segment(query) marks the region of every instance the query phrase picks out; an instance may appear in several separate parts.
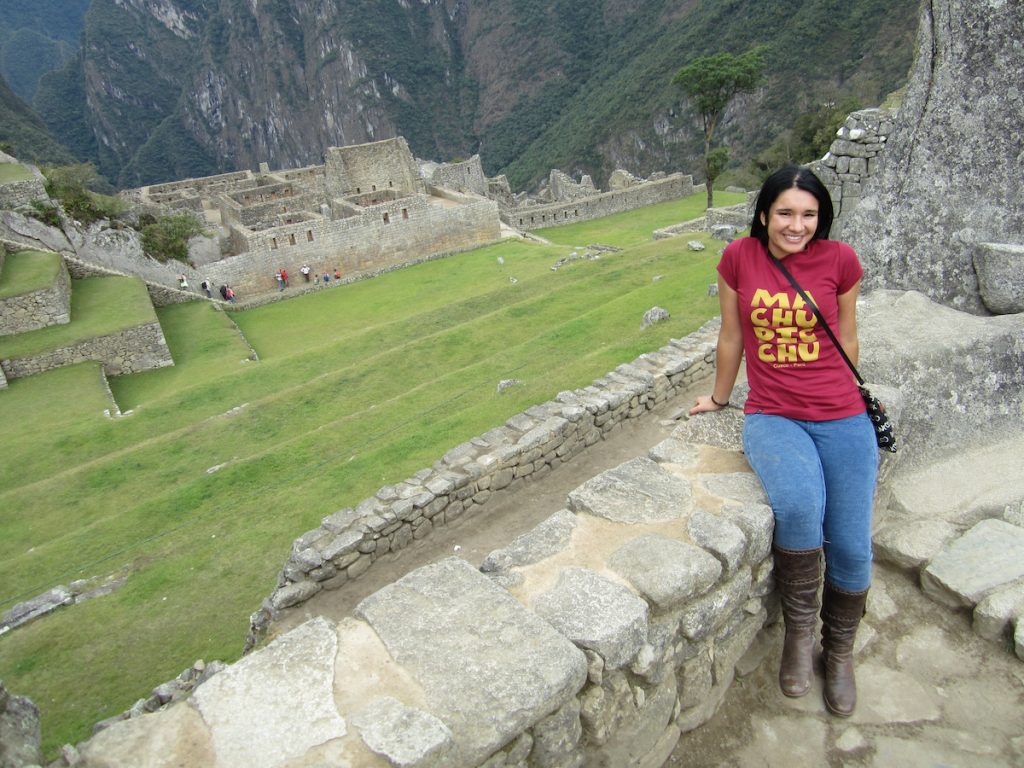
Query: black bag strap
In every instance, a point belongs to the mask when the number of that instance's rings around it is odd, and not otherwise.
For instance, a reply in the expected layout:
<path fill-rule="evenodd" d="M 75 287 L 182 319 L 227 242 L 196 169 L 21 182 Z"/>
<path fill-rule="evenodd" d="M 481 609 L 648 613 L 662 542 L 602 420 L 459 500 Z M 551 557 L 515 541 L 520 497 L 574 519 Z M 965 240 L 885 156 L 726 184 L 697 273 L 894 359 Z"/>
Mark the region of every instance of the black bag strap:
<path fill-rule="evenodd" d="M 801 297 L 805 304 L 809 306 L 832 342 L 854 375 L 859 384 L 863 386 L 865 382 L 852 362 L 847 355 L 818 308 L 783 264 L 781 260 L 776 258 L 766 251 L 766 255 L 778 268 Z"/>

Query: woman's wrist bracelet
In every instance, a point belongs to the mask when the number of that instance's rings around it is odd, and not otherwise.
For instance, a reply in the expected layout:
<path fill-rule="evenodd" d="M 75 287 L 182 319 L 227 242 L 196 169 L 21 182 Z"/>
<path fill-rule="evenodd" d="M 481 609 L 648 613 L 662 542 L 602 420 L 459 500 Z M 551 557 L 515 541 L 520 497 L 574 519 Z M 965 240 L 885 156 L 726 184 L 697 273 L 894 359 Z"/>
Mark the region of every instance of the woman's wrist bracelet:
<path fill-rule="evenodd" d="M 718 402 L 714 397 L 713 392 L 710 396 L 712 403 L 721 408 L 727 407 L 731 403 L 728 399 L 723 403 Z"/>

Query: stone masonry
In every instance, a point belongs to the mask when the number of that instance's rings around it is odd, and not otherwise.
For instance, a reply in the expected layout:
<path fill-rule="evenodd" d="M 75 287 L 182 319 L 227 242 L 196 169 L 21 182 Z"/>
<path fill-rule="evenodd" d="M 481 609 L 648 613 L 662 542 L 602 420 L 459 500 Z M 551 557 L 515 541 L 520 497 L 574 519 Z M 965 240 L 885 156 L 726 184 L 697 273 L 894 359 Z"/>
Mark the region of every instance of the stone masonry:
<path fill-rule="evenodd" d="M 667 402 L 678 391 L 710 371 L 718 321 L 707 324 L 701 331 L 621 366 L 585 389 L 561 393 L 557 399 L 531 408 L 509 419 L 505 424 L 450 450 L 442 459 L 403 482 L 382 488 L 373 496 L 325 518 L 321 526 L 300 536 L 293 544 L 292 553 L 279 575 L 278 587 L 252 619 L 251 645 L 270 624 L 276 611 L 299 604 L 323 589 L 334 589 L 366 572 L 377 558 L 402 549 L 446 523 L 481 509 L 496 491 L 516 486 L 573 458 L 619 424 Z"/>
<path fill-rule="evenodd" d="M 70 323 L 70 281 L 67 269 L 59 255 L 39 253 L 37 258 L 52 259 L 54 278 L 52 282 L 38 289 L 0 299 L 0 335 L 9 335 L 33 330 L 53 325 Z"/>
<path fill-rule="evenodd" d="M 103 336 L 83 340 L 69 346 L 50 350 L 29 357 L 0 360 L 0 367 L 8 380 L 20 378 L 64 366 L 86 361 L 96 361 L 101 363 L 106 375 L 120 375 L 173 365 L 173 361 L 159 322 L 152 322 Z"/>

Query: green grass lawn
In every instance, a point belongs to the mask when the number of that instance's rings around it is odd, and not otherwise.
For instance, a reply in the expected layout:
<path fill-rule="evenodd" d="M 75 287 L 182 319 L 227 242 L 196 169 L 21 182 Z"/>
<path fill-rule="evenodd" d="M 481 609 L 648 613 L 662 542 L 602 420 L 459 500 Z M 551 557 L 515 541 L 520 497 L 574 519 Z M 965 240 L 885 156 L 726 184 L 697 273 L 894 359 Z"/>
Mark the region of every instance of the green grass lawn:
<path fill-rule="evenodd" d="M 17 252 L 6 256 L 0 276 L 0 299 L 40 290 L 52 285 L 60 268 L 62 258 L 55 253 L 27 250 Z"/>
<path fill-rule="evenodd" d="M 29 169 L 20 163 L 0 163 L 0 184 L 32 180 L 33 176 Z"/>
<path fill-rule="evenodd" d="M 717 302 L 707 296 L 720 243 L 693 254 L 682 239 L 651 241 L 650 230 L 694 217 L 667 203 L 661 215 L 636 211 L 611 229 L 605 220 L 564 228 L 566 242 L 622 244 L 624 251 L 550 270 L 571 246 L 508 242 L 247 311 L 220 313 L 201 302 L 158 310 L 176 366 L 110 381 L 117 404 L 131 416 L 107 419 L 94 367 L 80 366 L 13 383 L 0 397 L 0 443 L 14 448 L 0 453 L 0 612 L 59 583 L 94 576 L 128 574 L 126 585 L 109 596 L 57 612 L 0 638 L 0 677 L 13 692 L 30 696 L 41 708 L 46 753 L 87 737 L 92 723 L 121 711 L 199 658 L 235 661 L 241 652 L 249 616 L 272 590 L 294 539 L 326 516 L 428 466 L 450 448 L 565 390 L 585 386 L 617 365 L 693 331 L 717 312 Z M 658 304 L 673 314 L 669 321 L 641 331 L 642 313 Z M 521 379 L 523 386 L 496 393 L 498 380 Z M 233 324 L 237 324 L 261 358 L 255 363 Z M 701 193 L 687 203 L 699 215 Z M 561 238 L 561 228 L 543 234 Z"/>
<path fill-rule="evenodd" d="M 103 277 L 71 281 L 71 323 L 53 326 L 10 336 L 0 337 L 0 358 L 11 359 L 26 357 L 51 349 L 63 347 L 88 338 L 95 338 L 156 320 L 156 316 L 143 281 L 139 278 Z"/>

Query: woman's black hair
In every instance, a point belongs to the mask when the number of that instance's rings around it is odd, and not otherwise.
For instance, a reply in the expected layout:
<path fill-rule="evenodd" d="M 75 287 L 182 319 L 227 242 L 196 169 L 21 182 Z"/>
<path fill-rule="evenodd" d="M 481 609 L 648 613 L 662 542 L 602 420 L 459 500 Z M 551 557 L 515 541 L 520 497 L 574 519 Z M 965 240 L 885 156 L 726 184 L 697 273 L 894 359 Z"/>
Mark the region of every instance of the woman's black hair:
<path fill-rule="evenodd" d="M 793 164 L 785 166 L 775 172 L 764 182 L 758 195 L 751 225 L 751 236 L 757 238 L 767 247 L 768 243 L 768 235 L 766 223 L 762 223 L 762 216 L 767 221 L 771 205 L 785 191 L 792 188 L 797 188 L 812 194 L 818 202 L 818 224 L 812 239 L 828 239 L 834 216 L 834 211 L 830 195 L 827 189 L 817 176 L 807 168 Z"/>

